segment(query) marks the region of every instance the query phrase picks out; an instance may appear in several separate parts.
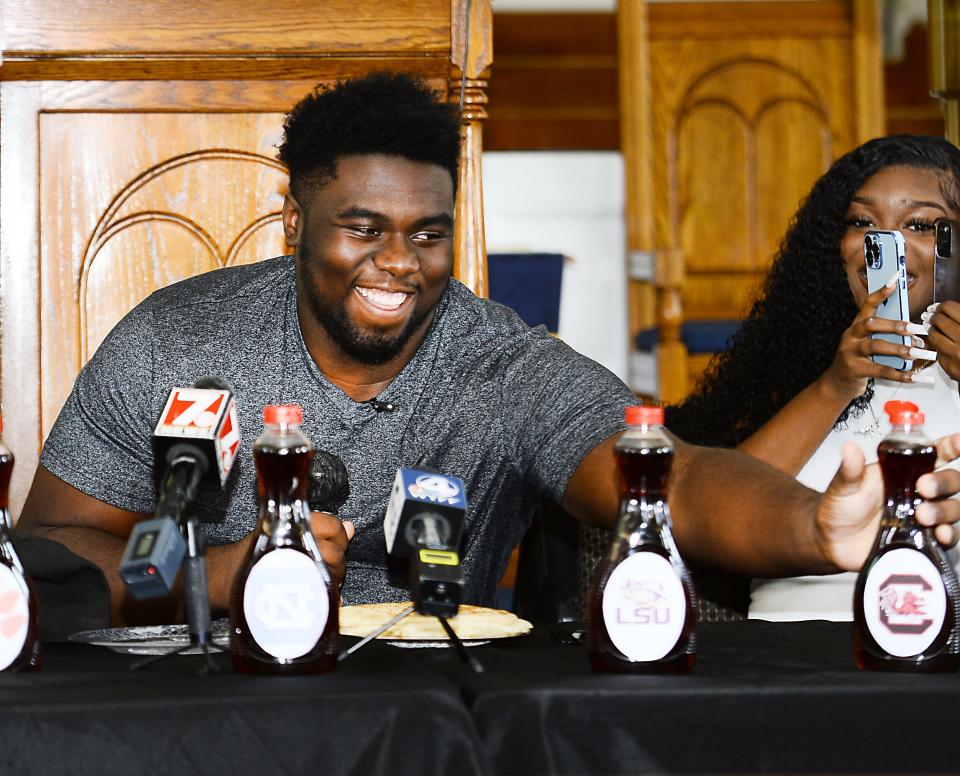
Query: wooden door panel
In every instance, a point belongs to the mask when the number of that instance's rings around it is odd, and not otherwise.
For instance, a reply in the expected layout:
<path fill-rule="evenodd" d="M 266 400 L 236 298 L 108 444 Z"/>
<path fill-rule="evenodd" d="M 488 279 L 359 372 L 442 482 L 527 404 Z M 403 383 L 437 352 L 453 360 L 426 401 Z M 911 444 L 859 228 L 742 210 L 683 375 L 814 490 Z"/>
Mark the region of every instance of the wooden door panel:
<path fill-rule="evenodd" d="M 680 120 L 676 133 L 676 185 L 669 188 L 676 196 L 673 219 L 680 221 L 679 242 L 683 249 L 687 274 L 714 269 L 739 268 L 749 261 L 751 232 L 749 193 L 749 133 L 741 112 L 728 103 L 708 101 L 694 105 Z"/>
<path fill-rule="evenodd" d="M 41 432 L 46 436 L 78 372 L 120 317 L 154 290 L 190 276 L 231 264 L 248 263 L 285 252 L 279 216 L 286 187 L 285 170 L 274 158 L 282 118 L 281 114 L 113 112 L 43 112 L 39 124 L 40 169 L 56 172 L 40 176 L 41 278 L 40 354 L 42 375 Z"/>
<path fill-rule="evenodd" d="M 776 40 L 747 38 L 655 41 L 651 45 L 652 140 L 654 187 L 661 194 L 655 201 L 656 244 L 681 248 L 685 274 L 682 292 L 685 319 L 734 318 L 741 316 L 753 295 L 757 280 L 768 266 L 800 198 L 836 155 L 856 144 L 856 128 L 849 98 L 837 79 L 853 76 L 849 46 L 842 39 L 786 37 Z"/>
<path fill-rule="evenodd" d="M 756 250 L 752 264 L 758 270 L 764 270 L 775 255 L 790 219 L 814 182 L 832 161 L 830 132 L 816 111 L 806 102 L 786 100 L 774 104 L 758 118 L 755 140 L 756 146 Z"/>

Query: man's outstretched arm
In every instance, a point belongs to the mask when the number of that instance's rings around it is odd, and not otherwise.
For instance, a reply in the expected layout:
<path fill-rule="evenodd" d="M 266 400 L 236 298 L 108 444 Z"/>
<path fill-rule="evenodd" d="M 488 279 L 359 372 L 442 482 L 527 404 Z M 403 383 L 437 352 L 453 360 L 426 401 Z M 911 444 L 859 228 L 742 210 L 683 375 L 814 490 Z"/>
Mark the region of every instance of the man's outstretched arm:
<path fill-rule="evenodd" d="M 676 540 L 686 559 L 752 576 L 789 576 L 860 569 L 877 534 L 883 491 L 879 466 L 865 466 L 859 450 L 852 445 L 844 449 L 844 462 L 826 493 L 820 494 L 801 485 L 791 477 L 744 454 L 732 450 L 698 447 L 675 440 L 675 458 L 668 491 Z M 620 504 L 613 453 L 616 434 L 595 447 L 574 471 L 562 502 L 570 513 L 588 523 L 613 527 Z M 960 517 L 960 503 L 946 497 L 960 490 L 960 472 L 946 470 L 919 478 L 920 495 L 935 500 L 918 510 L 918 519 L 926 525 L 938 525 L 936 536 L 945 543 L 956 543 L 954 524 Z M 957 457 L 960 452 L 960 434 L 937 441 L 942 463 Z"/>

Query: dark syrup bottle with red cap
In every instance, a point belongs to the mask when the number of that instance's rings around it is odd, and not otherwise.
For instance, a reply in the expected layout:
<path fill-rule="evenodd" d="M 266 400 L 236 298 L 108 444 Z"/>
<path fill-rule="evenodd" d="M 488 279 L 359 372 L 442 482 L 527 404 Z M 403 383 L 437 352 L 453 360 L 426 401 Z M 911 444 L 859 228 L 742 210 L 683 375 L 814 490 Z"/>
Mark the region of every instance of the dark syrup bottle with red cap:
<path fill-rule="evenodd" d="M 960 663 L 958 624 L 960 620 L 960 589 L 955 571 L 930 529 L 917 524 L 914 511 L 922 501 L 915 488 L 916 478 L 934 469 L 937 450 L 923 432 L 924 417 L 914 403 L 891 400 L 883 406 L 893 427 L 877 448 L 884 483 L 885 505 L 876 542 L 858 577 L 854 595 L 854 654 L 857 666 L 862 669 L 894 671 L 935 672 L 955 671 Z"/>
<path fill-rule="evenodd" d="M 604 672 L 652 672 L 681 673 L 691 670 L 695 657 L 695 627 L 697 600 L 692 580 L 673 540 L 667 496 L 667 485 L 673 459 L 673 446 L 663 427 L 663 409 L 659 407 L 627 407 L 624 417 L 628 426 L 614 446 L 620 481 L 621 510 L 612 545 L 599 564 L 589 591 L 587 615 L 588 652 L 593 670 Z"/>
<path fill-rule="evenodd" d="M 259 505 L 257 537 L 234 582 L 231 595 L 230 618 L 230 641 L 235 668 L 242 673 L 279 674 L 320 673 L 334 669 L 339 631 L 338 592 L 332 582 L 310 528 L 310 508 L 307 502 L 313 447 L 300 430 L 303 410 L 297 405 L 268 405 L 264 410 L 264 431 L 254 444 L 253 455 L 257 470 Z"/>
<path fill-rule="evenodd" d="M 0 671 L 39 670 L 41 660 L 38 598 L 32 584 L 26 574 L 14 548 L 12 540 L 12 522 L 9 510 L 9 487 L 14 461 L 13 454 L 0 438 Z M 2 432 L 2 419 L 0 419 L 0 432 Z"/>

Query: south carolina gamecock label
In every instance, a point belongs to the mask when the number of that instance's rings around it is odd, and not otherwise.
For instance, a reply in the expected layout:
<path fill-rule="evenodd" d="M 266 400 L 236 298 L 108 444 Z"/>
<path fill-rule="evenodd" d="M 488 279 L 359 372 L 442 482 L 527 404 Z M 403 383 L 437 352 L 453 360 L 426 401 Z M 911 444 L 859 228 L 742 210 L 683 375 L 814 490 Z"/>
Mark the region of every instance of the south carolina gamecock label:
<path fill-rule="evenodd" d="M 680 637 L 687 614 L 687 601 L 680 578 L 668 560 L 655 553 L 643 552 L 628 557 L 618 565 L 609 578 L 603 593 L 602 608 L 605 625 L 611 641 L 628 659 L 635 661 L 649 661 L 661 659 L 673 649 Z"/>
<path fill-rule="evenodd" d="M 318 642 L 326 626 L 330 608 L 328 594 L 319 566 L 306 554 L 291 549 L 279 549 L 267 553 L 254 565 L 245 583 L 243 604 L 245 617 L 252 637 L 266 653 L 281 659 L 294 659 L 310 652 Z"/>
<path fill-rule="evenodd" d="M 869 631 L 879 646 L 890 655 L 904 657 L 918 655 L 930 646 L 939 633 L 944 622 L 947 602 L 945 588 L 938 570 L 930 560 L 915 550 L 902 548 L 889 551 L 880 558 L 870 571 L 866 580 L 863 594 L 864 616 Z"/>

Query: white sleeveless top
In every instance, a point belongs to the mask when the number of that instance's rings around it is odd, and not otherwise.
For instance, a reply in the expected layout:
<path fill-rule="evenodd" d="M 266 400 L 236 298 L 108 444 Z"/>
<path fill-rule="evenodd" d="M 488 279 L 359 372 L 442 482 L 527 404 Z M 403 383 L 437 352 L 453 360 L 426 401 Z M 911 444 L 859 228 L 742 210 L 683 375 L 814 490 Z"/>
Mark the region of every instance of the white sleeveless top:
<path fill-rule="evenodd" d="M 903 383 L 881 380 L 875 381 L 873 398 L 868 408 L 858 417 L 849 418 L 844 428 L 833 429 L 797 476 L 798 482 L 823 493 L 831 481 L 841 461 L 841 448 L 847 442 L 853 442 L 861 448 L 868 464 L 877 461 L 877 445 L 891 428 L 882 406 L 891 399 L 913 401 L 925 415 L 925 430 L 931 440 L 960 431 L 960 396 L 957 382 L 951 379 L 938 364 L 925 367 L 924 373 L 935 373 L 934 384 Z M 823 576 L 809 576 L 781 579 L 755 579 L 752 584 L 749 618 L 779 621 L 818 619 L 840 621 L 852 621 L 852 600 L 857 574 L 853 572 Z M 960 571 L 960 553 L 955 548 L 948 553 Z M 953 468 L 960 468 L 960 463 L 954 461 Z"/>

